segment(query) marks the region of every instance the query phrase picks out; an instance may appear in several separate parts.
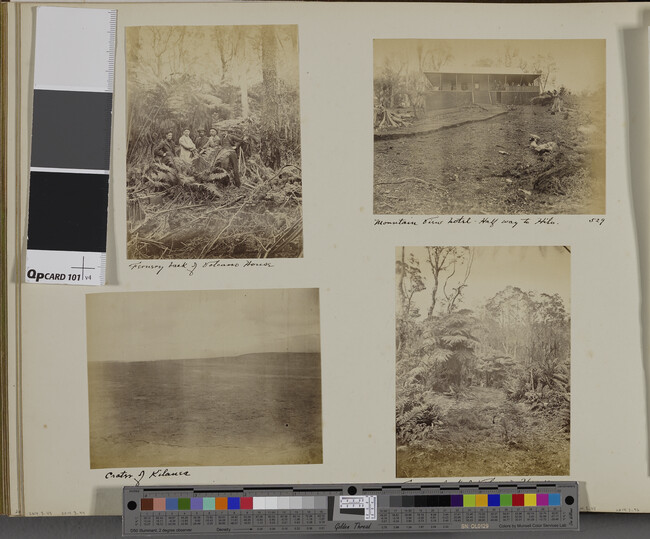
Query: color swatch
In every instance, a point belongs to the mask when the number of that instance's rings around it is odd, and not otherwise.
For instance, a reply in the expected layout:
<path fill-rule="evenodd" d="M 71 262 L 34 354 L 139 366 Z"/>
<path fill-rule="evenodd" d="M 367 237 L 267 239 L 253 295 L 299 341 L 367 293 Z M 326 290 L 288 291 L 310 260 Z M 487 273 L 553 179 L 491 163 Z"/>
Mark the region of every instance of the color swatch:
<path fill-rule="evenodd" d="M 327 509 L 329 500 L 333 501 L 335 497 L 319 496 L 267 496 L 263 497 L 203 497 L 181 498 L 142 498 L 140 502 L 140 510 L 145 511 L 182 511 L 186 510 L 197 511 L 257 510 L 291 510 L 314 509 Z"/>

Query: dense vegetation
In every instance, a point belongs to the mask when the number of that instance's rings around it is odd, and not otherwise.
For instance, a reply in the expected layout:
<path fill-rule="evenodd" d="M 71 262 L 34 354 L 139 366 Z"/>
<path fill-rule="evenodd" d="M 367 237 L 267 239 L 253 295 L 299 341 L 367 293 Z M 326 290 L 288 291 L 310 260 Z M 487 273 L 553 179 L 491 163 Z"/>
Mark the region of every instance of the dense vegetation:
<path fill-rule="evenodd" d="M 129 29 L 127 39 L 128 115 L 127 180 L 128 190 L 128 258 L 234 258 L 297 257 L 302 255 L 302 208 L 300 126 L 296 28 L 276 26 L 242 27 L 135 27 Z M 208 132 L 215 130 L 220 145 L 211 151 L 198 143 L 199 129 Z M 180 155 L 180 139 L 186 129 L 198 147 L 188 159 Z M 156 149 L 169 131 L 174 149 L 163 158 Z"/>
<path fill-rule="evenodd" d="M 474 249 L 453 247 L 427 247 L 425 261 L 409 253 L 403 248 L 399 250 L 396 270 L 398 299 L 396 337 L 396 432 L 398 451 L 398 477 L 430 477 L 504 475 L 560 475 L 568 473 L 568 443 L 570 428 L 570 319 L 560 295 L 527 291 L 515 286 L 507 286 L 472 310 L 461 307 L 465 295 L 471 292 Z M 426 294 L 430 299 L 426 314 L 415 306 L 415 298 Z M 427 264 L 427 279 L 420 264 Z"/>

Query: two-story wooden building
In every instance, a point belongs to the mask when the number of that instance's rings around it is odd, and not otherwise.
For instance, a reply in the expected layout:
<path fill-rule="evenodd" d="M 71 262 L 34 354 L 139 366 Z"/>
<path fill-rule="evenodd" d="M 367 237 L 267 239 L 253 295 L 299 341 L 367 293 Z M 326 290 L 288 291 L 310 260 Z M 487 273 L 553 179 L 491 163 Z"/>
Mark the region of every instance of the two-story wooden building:
<path fill-rule="evenodd" d="M 524 73 L 518 70 L 510 70 L 503 68 L 472 68 L 471 72 L 424 72 L 432 87 L 425 98 L 426 110 L 430 111 L 461 106 L 474 103 L 487 104 L 502 104 L 506 105 L 529 104 L 531 99 L 541 93 L 539 84 L 540 74 L 536 73 Z"/>

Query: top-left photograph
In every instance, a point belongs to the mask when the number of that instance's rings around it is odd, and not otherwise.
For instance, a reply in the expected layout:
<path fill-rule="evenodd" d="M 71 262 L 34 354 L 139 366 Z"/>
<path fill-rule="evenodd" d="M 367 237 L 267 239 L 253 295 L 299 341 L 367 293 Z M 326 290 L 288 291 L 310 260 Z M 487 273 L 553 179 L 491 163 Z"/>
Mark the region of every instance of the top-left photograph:
<path fill-rule="evenodd" d="M 303 256 L 302 191 L 298 35 L 297 25 L 267 26 L 147 26 L 126 28 L 127 104 L 127 259 L 298 258 Z"/>

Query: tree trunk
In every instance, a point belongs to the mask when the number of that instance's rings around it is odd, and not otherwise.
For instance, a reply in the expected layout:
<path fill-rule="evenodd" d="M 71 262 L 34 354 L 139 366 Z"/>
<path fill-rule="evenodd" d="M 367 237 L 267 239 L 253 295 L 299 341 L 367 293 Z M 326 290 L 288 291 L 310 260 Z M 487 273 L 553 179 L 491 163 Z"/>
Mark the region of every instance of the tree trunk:
<path fill-rule="evenodd" d="M 435 307 L 436 303 L 436 298 L 438 290 L 439 284 L 439 272 L 434 270 L 434 283 L 432 291 L 432 299 L 431 304 L 428 311 L 428 316 L 429 318 L 433 317 Z"/>
<path fill-rule="evenodd" d="M 247 77 L 245 71 L 240 77 L 240 88 L 241 100 L 242 114 L 243 118 L 248 118 L 250 114 L 250 111 L 248 97 L 248 82 Z"/>
<path fill-rule="evenodd" d="M 262 27 L 262 67 L 263 89 L 263 108 L 261 134 L 261 157 L 265 165 L 275 170 L 279 168 L 281 161 L 279 130 L 278 86 L 277 75 L 276 55 L 277 50 L 275 28 L 268 25 Z"/>
<path fill-rule="evenodd" d="M 241 113 L 243 118 L 249 118 L 250 112 L 248 95 L 249 83 L 248 76 L 249 58 L 247 42 L 247 31 L 242 28 L 246 27 L 236 27 L 232 34 L 232 54 L 234 61 L 233 63 L 236 68 L 235 78 L 240 90 Z"/>
<path fill-rule="evenodd" d="M 405 247 L 402 247 L 401 254 L 401 261 L 399 281 L 399 288 L 400 304 L 402 312 L 404 314 L 405 306 L 405 300 L 404 281 L 405 269 L 404 271 L 405 263 Z"/>
<path fill-rule="evenodd" d="M 397 320 L 396 329 L 396 341 L 397 359 L 401 358 L 402 354 L 403 342 L 402 336 L 406 313 L 406 302 L 404 286 L 405 265 L 405 247 L 402 247 L 401 254 L 401 265 L 399 268 L 399 280 L 398 284 L 400 305 L 400 312 Z"/>
<path fill-rule="evenodd" d="M 434 280 L 434 284 L 433 284 L 431 304 L 428 311 L 428 318 L 432 318 L 435 310 L 436 303 L 439 284 L 439 275 L 447 256 L 444 252 L 440 252 L 437 248 L 427 247 L 428 262 L 429 262 L 432 272 Z"/>

